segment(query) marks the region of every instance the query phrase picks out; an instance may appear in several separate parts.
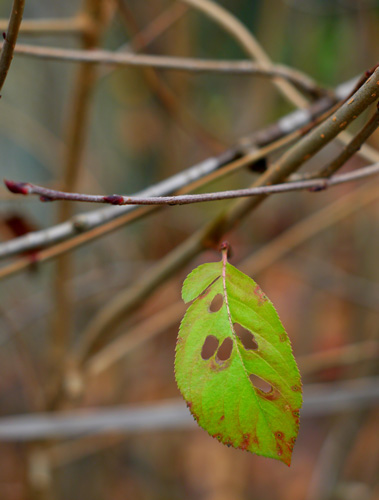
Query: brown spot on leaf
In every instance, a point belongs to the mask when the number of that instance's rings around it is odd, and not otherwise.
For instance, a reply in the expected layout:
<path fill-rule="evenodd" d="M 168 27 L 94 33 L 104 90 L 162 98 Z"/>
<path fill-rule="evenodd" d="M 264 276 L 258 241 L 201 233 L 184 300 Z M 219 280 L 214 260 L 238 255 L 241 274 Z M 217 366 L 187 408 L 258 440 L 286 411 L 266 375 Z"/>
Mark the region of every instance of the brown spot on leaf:
<path fill-rule="evenodd" d="M 280 396 L 280 394 L 278 390 L 274 388 L 269 393 L 265 393 L 259 390 L 257 392 L 261 397 L 267 400 L 272 401 L 277 400 Z"/>
<path fill-rule="evenodd" d="M 267 301 L 267 297 L 266 296 L 258 285 L 257 284 L 254 290 L 254 293 L 258 300 L 258 305 L 262 305 Z"/>
<path fill-rule="evenodd" d="M 275 431 L 275 437 L 280 440 L 283 440 L 284 436 L 284 435 L 281 431 L 277 431 L 276 433 Z"/>
<path fill-rule="evenodd" d="M 247 450 L 250 444 L 250 440 L 251 436 L 250 434 L 244 434 L 243 437 L 243 439 L 240 445 L 239 444 L 239 448 L 243 450 Z"/>
<path fill-rule="evenodd" d="M 223 371 L 229 367 L 231 362 L 231 358 L 230 358 L 225 361 L 221 361 L 217 359 L 213 358 L 211 358 L 209 362 L 209 367 L 212 371 L 217 372 Z"/>
<path fill-rule="evenodd" d="M 301 391 L 301 388 L 299 386 L 295 385 L 291 387 L 292 391 L 297 392 Z"/>
<path fill-rule="evenodd" d="M 208 288 L 207 288 L 199 295 L 199 299 L 202 299 L 208 295 L 211 289 L 209 286 Z"/>
<path fill-rule="evenodd" d="M 296 424 L 299 425 L 300 419 L 300 415 L 299 410 L 295 410 L 291 412 L 293 413 L 292 414 L 294 418 Z"/>
<path fill-rule="evenodd" d="M 222 421 L 226 418 L 225 417 L 223 414 L 220 418 L 220 421 Z"/>
<path fill-rule="evenodd" d="M 280 343 L 281 342 L 285 342 L 287 339 L 287 337 L 285 333 L 281 333 L 279 336 Z"/>

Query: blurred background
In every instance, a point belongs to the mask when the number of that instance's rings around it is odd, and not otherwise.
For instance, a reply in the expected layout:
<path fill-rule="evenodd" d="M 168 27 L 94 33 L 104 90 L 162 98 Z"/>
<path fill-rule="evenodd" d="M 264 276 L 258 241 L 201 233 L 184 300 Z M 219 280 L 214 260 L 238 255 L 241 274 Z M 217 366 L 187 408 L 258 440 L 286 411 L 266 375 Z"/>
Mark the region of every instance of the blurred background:
<path fill-rule="evenodd" d="M 370 389 L 377 374 L 379 274 L 378 192 L 368 203 L 368 188 L 378 180 L 347 184 L 319 193 L 300 192 L 271 197 L 226 236 L 233 249 L 232 262 L 253 277 L 273 302 L 289 335 L 305 384 L 319 384 L 320 394 L 328 384 L 356 385 L 361 380 L 368 400 L 353 399 L 350 408 L 309 410 L 302 420 L 291 469 L 278 462 L 223 446 L 185 420 L 172 428 L 106 433 L 25 441 L 3 438 L 0 448 L 0 498 L 5 500 L 44 499 L 227 500 L 248 499 L 283 500 L 318 499 L 373 500 L 379 496 L 377 477 L 379 461 L 378 415 Z M 231 147 L 240 139 L 273 123 L 294 109 L 266 79 L 245 76 L 189 73 L 100 66 L 94 70 L 92 86 L 77 100 L 79 64 L 15 55 L 2 92 L 0 128 L 0 161 L 2 177 L 62 188 L 77 119 L 74 102 L 86 101 L 87 115 L 78 131 L 85 136 L 74 190 L 97 194 L 132 194 Z M 179 303 L 182 280 L 197 264 L 218 260 L 217 251 L 206 250 L 161 285 L 116 327 L 110 338 L 126 338 L 124 353 L 111 362 L 68 380 L 70 398 L 55 394 L 54 403 L 46 403 L 55 387 L 56 323 L 64 319 L 65 338 L 57 355 L 63 365 L 95 314 L 119 292 L 130 286 L 171 251 L 231 203 L 225 201 L 164 208 L 70 252 L 70 270 L 60 288 L 57 262 L 49 261 L 4 278 L 0 291 L 0 417 L 84 408 L 107 408 L 144 403 L 153 405 L 180 396 L 174 380 L 174 348 L 183 305 Z M 330 88 L 364 73 L 379 61 L 379 1 L 373 0 L 224 0 L 218 2 L 245 24 L 274 62 L 285 64 L 307 73 L 322 87 Z M 248 59 L 236 40 L 200 11 L 174 0 L 104 0 L 103 24 L 93 37 L 95 45 L 114 51 L 127 44 L 146 53 L 210 59 Z M 14 196 L 1 187 L 0 237 L 3 242 L 27 232 L 44 229 L 72 215 L 96 208 L 92 205 L 74 205 L 63 215 L 58 203 L 43 204 L 37 198 Z M 74 19 L 91 1 L 26 0 L 24 19 Z M 18 43 L 77 49 L 87 45 L 75 28 L 59 32 L 20 32 Z M 258 174 L 247 167 L 206 187 L 202 191 L 232 189 L 250 185 Z M 340 152 L 341 146 L 335 141 L 304 166 L 309 169 L 319 168 Z M 0 18 L 5 31 L 12 1 L 0 0 Z M 356 155 L 343 167 L 347 171 L 369 163 Z M 355 132 L 370 115 L 371 109 L 348 130 Z M 379 150 L 378 130 L 367 143 Z M 68 308 L 61 307 L 59 291 L 64 288 Z M 5 267 L 26 255 L 2 261 Z M 305 227 L 315 227 L 307 237 Z M 287 234 L 296 227 L 299 235 Z"/>

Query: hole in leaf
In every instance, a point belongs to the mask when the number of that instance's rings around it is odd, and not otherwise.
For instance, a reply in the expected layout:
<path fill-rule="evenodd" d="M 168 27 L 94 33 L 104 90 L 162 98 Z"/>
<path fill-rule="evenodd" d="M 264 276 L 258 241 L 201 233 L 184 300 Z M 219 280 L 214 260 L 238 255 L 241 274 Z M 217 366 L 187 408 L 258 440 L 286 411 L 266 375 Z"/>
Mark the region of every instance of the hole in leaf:
<path fill-rule="evenodd" d="M 227 337 L 223 342 L 217 352 L 217 359 L 220 361 L 225 361 L 230 358 L 233 346 L 233 342 L 231 338 Z"/>
<path fill-rule="evenodd" d="M 270 393 L 273 389 L 273 387 L 267 382 L 265 380 L 254 374 L 251 374 L 249 378 L 253 385 L 255 387 L 265 393 Z"/>
<path fill-rule="evenodd" d="M 223 304 L 223 298 L 222 294 L 217 294 L 213 299 L 209 307 L 209 311 L 212 312 L 216 312 L 220 310 Z"/>
<path fill-rule="evenodd" d="M 201 353 L 201 357 L 205 360 L 207 360 L 211 358 L 215 353 L 218 347 L 219 343 L 218 339 L 215 336 L 211 335 L 207 336 L 203 345 Z"/>
<path fill-rule="evenodd" d="M 240 339 L 243 345 L 246 350 L 257 350 L 258 348 L 258 344 L 255 339 L 253 334 L 248 330 L 238 323 L 234 323 L 234 329 L 237 335 Z"/>

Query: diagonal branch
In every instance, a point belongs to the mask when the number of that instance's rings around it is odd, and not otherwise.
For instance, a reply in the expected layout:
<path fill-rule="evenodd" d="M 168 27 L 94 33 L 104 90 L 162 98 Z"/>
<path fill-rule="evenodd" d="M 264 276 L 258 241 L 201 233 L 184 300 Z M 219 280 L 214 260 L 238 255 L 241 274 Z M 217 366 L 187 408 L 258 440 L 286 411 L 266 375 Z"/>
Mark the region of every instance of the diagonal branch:
<path fill-rule="evenodd" d="M 10 17 L 7 31 L 4 35 L 4 41 L 2 45 L 0 57 L 0 92 L 4 84 L 12 60 L 16 42 L 24 10 L 25 0 L 14 0 Z"/>

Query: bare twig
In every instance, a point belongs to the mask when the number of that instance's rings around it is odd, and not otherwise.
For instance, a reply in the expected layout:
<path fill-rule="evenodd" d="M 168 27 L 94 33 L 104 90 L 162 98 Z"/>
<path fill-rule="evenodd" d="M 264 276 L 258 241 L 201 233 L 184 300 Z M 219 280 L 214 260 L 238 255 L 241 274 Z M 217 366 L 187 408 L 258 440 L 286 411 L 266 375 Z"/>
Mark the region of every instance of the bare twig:
<path fill-rule="evenodd" d="M 10 17 L 7 31 L 4 35 L 4 41 L 2 45 L 0 57 L 0 93 L 4 84 L 8 71 L 10 67 L 21 22 L 25 3 L 25 0 L 14 0 Z"/>
<path fill-rule="evenodd" d="M 16 182 L 8 180 L 4 181 L 8 189 L 13 193 L 25 195 L 38 195 L 42 201 L 46 202 L 59 200 L 96 203 L 118 205 L 181 205 L 247 197 L 283 193 L 302 190 L 316 191 L 320 191 L 330 187 L 368 177 L 379 173 L 379 164 L 374 164 L 349 173 L 333 176 L 329 178 L 322 178 L 289 182 L 270 186 L 264 186 L 210 193 L 169 196 L 163 197 L 143 197 L 125 196 L 116 194 L 112 195 L 93 195 L 74 193 L 69 193 L 51 189 L 29 183 L 20 182 Z"/>
<path fill-rule="evenodd" d="M 289 81 L 301 90 L 314 97 L 319 97 L 325 93 L 306 75 L 298 71 L 283 65 L 277 65 L 267 68 L 251 61 L 231 61 L 205 60 L 190 58 L 113 52 L 104 50 L 90 50 L 68 49 L 49 47 L 41 47 L 18 44 L 14 51 L 19 55 L 30 56 L 47 59 L 76 62 L 117 66 L 139 66 L 196 73 L 217 73 L 229 75 L 252 75 L 271 78 L 280 77 Z"/>

